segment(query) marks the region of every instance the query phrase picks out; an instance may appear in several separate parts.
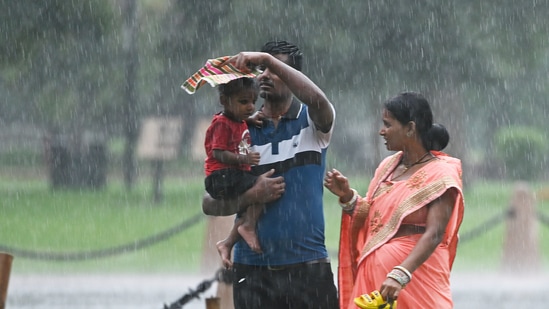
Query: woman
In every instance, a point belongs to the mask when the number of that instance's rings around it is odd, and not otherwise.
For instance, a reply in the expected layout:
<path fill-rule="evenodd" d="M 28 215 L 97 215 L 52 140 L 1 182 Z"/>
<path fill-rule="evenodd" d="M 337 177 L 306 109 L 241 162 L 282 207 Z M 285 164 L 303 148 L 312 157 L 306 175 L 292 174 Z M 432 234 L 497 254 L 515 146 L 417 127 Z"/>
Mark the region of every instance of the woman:
<path fill-rule="evenodd" d="M 428 102 L 422 95 L 410 92 L 400 94 L 384 103 L 383 125 L 379 133 L 384 138 L 387 149 L 398 152 L 384 159 L 377 169 L 364 199 L 351 187 L 346 177 L 334 169 L 326 174 L 324 186 L 337 196 L 343 211 L 341 228 L 338 277 L 341 308 L 357 308 L 353 300 L 363 294 L 378 290 L 385 301 L 392 302 L 398 298 L 398 309 L 417 308 L 449 308 L 453 307 L 449 279 L 458 240 L 458 230 L 462 220 L 464 208 L 461 184 L 461 164 L 459 160 L 451 157 L 440 151 L 447 145 L 449 138 L 446 128 L 437 124 L 433 125 L 433 116 Z"/>

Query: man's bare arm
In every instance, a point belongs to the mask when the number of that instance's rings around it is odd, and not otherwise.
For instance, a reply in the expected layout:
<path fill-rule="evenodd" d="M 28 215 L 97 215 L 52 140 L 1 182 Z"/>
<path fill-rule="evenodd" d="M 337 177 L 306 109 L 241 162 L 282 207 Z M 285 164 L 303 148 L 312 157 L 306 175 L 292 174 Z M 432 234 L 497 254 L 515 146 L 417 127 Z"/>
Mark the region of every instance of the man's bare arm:
<path fill-rule="evenodd" d="M 333 124 L 334 112 L 332 104 L 328 99 L 323 91 L 308 77 L 301 72 L 295 69 L 273 56 L 267 53 L 257 52 L 242 52 L 227 61 L 244 71 L 249 71 L 249 68 L 258 65 L 265 66 L 280 78 L 288 86 L 291 91 L 298 99 L 309 107 L 309 113 L 316 126 L 324 132 L 328 132 Z"/>
<path fill-rule="evenodd" d="M 264 65 L 268 67 L 274 73 L 288 86 L 291 91 L 298 99 L 309 107 L 309 113 L 317 128 L 325 132 L 329 131 L 333 123 L 334 115 L 332 104 L 328 99 L 325 94 L 308 76 L 286 64 L 278 59 L 268 54 L 264 57 L 266 58 Z"/>
<path fill-rule="evenodd" d="M 285 183 L 282 177 L 269 178 L 271 177 L 275 170 L 271 170 L 259 176 L 254 186 L 241 195 L 237 198 L 228 200 L 219 200 L 213 199 L 208 193 L 204 194 L 202 207 L 205 214 L 215 216 L 227 216 L 235 214 L 245 210 L 249 206 L 255 204 L 263 204 L 274 201 L 281 197 L 284 192 Z"/>

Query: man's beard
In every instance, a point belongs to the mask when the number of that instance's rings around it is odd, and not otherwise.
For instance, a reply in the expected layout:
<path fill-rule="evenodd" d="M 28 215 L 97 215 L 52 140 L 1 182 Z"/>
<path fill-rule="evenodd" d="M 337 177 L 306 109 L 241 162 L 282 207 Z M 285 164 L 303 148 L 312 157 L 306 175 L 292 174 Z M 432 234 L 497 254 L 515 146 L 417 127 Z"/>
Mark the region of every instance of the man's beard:
<path fill-rule="evenodd" d="M 270 99 L 274 97 L 270 94 L 266 92 L 260 92 L 259 96 L 264 99 Z"/>

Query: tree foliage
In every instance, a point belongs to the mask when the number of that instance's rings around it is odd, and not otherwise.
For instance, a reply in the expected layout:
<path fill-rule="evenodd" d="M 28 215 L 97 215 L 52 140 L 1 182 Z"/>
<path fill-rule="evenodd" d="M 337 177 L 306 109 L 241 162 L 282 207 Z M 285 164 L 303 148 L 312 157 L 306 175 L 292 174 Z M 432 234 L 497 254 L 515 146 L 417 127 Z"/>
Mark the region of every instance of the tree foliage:
<path fill-rule="evenodd" d="M 3 119 L 20 119 L 48 126 L 59 126 L 72 122 L 71 127 L 83 125 L 91 126 L 92 119 L 96 121 L 102 117 L 102 107 L 106 104 L 103 90 L 108 81 L 101 67 L 109 61 L 108 55 L 111 51 L 105 39 L 109 34 L 115 21 L 106 0 L 96 0 L 83 2 L 77 1 L 70 2 L 59 0 L 35 1 L 30 0 L 10 1 L 2 2 L 2 40 L 0 53 L 2 68 L 2 80 L 5 86 L 17 95 L 18 101 L 6 101 L 0 105 Z"/>

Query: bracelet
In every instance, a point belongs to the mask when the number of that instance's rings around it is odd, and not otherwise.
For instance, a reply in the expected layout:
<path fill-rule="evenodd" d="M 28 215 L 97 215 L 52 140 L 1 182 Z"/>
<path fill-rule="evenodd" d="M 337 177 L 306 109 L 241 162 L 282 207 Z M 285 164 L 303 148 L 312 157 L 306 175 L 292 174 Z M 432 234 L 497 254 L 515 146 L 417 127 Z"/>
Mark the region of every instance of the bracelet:
<path fill-rule="evenodd" d="M 392 271 L 387 274 L 387 278 L 390 278 L 396 280 L 402 287 L 403 289 L 411 280 L 409 276 L 404 272 L 399 269 L 393 269 Z"/>
<path fill-rule="evenodd" d="M 398 265 L 400 266 L 396 266 L 392 269 L 395 269 L 399 270 L 403 272 L 408 276 L 410 282 L 412 279 L 412 275 L 405 267 Z"/>
<path fill-rule="evenodd" d="M 345 203 L 341 202 L 341 196 L 339 199 L 339 204 L 343 210 L 348 211 L 352 210 L 354 207 L 358 198 L 358 193 L 355 189 L 351 189 L 353 193 L 351 200 Z"/>
<path fill-rule="evenodd" d="M 387 274 L 387 278 L 390 278 L 395 280 L 396 281 L 404 288 L 405 284 L 406 284 L 402 277 L 399 276 L 394 274 L 395 273 L 391 272 Z"/>

